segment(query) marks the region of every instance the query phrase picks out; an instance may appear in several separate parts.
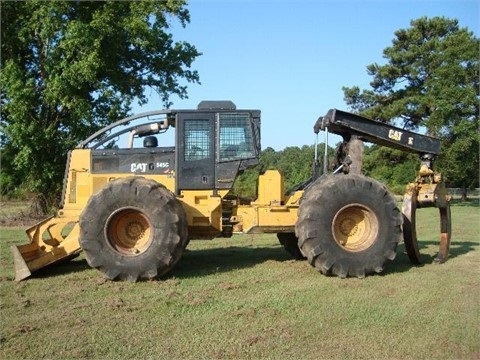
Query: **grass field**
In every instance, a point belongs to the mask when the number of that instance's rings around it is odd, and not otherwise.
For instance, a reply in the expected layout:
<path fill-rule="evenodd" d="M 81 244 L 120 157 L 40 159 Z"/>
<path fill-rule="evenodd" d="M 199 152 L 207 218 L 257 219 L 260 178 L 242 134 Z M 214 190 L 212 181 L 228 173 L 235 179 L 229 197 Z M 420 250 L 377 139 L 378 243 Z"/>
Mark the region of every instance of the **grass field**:
<path fill-rule="evenodd" d="M 174 271 L 165 280 L 134 283 L 105 281 L 99 271 L 89 268 L 82 256 L 68 263 L 44 270 L 24 282 L 13 283 L 13 268 L 9 245 L 25 243 L 23 228 L 1 228 L 0 251 L 1 278 L 0 289 L 0 358 L 5 359 L 161 359 L 453 359 L 480 359 L 480 324 L 479 313 L 480 291 L 480 209 L 478 202 L 459 203 L 452 207 L 453 235 L 450 259 L 441 266 L 432 262 L 438 248 L 438 215 L 436 209 L 423 209 L 418 212 L 418 234 L 424 266 L 412 267 L 400 244 L 395 261 L 388 263 L 385 273 L 362 279 L 342 279 L 320 275 L 304 261 L 292 261 L 279 245 L 274 235 L 247 235 L 209 241 L 192 241 L 187 252 Z"/>

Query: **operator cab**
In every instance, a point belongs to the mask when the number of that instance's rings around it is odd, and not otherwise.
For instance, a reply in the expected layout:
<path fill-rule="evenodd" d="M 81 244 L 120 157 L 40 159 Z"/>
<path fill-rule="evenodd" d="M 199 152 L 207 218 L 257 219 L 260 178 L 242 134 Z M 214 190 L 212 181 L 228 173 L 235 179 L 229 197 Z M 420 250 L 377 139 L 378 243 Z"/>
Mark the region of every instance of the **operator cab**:
<path fill-rule="evenodd" d="M 230 189 L 238 173 L 257 164 L 260 153 L 260 110 L 237 110 L 235 104 L 230 101 L 202 101 L 194 111 L 179 111 L 176 116 L 177 172 L 177 191 L 188 189 Z"/>
<path fill-rule="evenodd" d="M 260 156 L 260 110 L 238 110 L 232 101 L 202 101 L 195 110 L 164 110 L 145 113 L 123 119 L 100 130 L 78 145 L 77 148 L 92 149 L 91 173 L 129 173 L 137 175 L 166 175 L 175 177 L 175 191 L 178 195 L 183 190 L 210 189 L 230 189 L 238 173 L 257 164 Z M 173 142 L 175 146 L 164 146 Z"/>

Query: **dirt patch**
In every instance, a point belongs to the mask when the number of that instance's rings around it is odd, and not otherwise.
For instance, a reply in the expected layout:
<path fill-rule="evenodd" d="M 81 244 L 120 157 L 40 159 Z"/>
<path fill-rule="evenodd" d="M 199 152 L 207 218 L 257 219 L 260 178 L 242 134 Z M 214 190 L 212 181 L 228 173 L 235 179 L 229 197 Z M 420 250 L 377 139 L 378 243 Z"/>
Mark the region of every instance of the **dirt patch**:
<path fill-rule="evenodd" d="M 49 215 L 42 215 L 35 211 L 33 211 L 32 206 L 30 202 L 6 201 L 2 201 L 0 211 L 0 227 L 28 227 L 33 225 L 46 218 Z"/>
<path fill-rule="evenodd" d="M 13 216 L 6 216 L 0 213 L 0 227 L 28 227 L 33 225 L 43 219 L 43 217 L 34 217 L 26 215 L 21 213 Z"/>

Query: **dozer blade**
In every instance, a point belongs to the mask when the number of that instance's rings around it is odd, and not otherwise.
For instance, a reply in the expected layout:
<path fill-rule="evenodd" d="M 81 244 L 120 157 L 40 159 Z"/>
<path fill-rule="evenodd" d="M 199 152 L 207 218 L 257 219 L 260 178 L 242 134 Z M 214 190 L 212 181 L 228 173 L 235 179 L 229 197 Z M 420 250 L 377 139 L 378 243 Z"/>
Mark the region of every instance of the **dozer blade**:
<path fill-rule="evenodd" d="M 51 217 L 42 221 L 26 230 L 30 243 L 16 246 L 11 246 L 11 250 L 14 262 L 15 274 L 15 281 L 20 281 L 29 277 L 34 272 L 49 265 L 62 261 L 69 260 L 79 255 L 81 251 L 78 239 L 79 230 L 78 227 L 78 218 L 57 218 Z"/>
<path fill-rule="evenodd" d="M 20 281 L 30 276 L 31 272 L 28 267 L 17 246 L 13 245 L 11 247 L 11 251 L 13 256 L 15 272 L 15 281 Z"/>

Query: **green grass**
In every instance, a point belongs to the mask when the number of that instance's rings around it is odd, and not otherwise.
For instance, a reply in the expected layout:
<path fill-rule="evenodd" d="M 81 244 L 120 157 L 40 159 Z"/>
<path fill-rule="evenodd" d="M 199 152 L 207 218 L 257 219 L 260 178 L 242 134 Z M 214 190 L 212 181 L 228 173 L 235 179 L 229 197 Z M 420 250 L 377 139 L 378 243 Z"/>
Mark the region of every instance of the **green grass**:
<path fill-rule="evenodd" d="M 305 262 L 290 260 L 273 235 L 247 235 L 209 241 L 192 241 L 187 252 L 174 271 L 165 280 L 134 283 L 104 281 L 101 273 L 88 267 L 82 256 L 68 263 L 44 270 L 24 282 L 13 283 L 13 268 L 9 245 L 25 243 L 24 230 L 16 228 L 0 228 L 1 302 L 0 358 L 5 359 L 71 358 L 108 359 L 237 359 L 466 359 L 480 359 L 479 281 L 480 209 L 477 203 L 458 203 L 452 207 L 453 235 L 450 259 L 441 266 L 432 262 L 438 248 L 439 219 L 437 209 L 423 209 L 418 211 L 418 234 L 424 266 L 412 267 L 400 244 L 396 259 L 388 264 L 385 273 L 362 279 L 340 279 L 319 274 Z"/>

